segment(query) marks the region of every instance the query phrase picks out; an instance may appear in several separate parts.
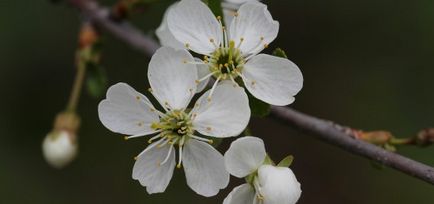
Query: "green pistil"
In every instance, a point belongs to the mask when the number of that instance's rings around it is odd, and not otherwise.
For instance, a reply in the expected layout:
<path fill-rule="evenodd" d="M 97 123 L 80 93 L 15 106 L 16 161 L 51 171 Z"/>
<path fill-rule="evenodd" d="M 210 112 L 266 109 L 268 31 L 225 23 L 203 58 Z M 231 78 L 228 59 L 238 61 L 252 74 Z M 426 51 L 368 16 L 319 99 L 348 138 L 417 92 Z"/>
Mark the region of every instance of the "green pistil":
<path fill-rule="evenodd" d="M 209 59 L 207 58 L 204 60 L 209 60 L 210 68 L 210 72 L 214 73 L 214 77 L 223 80 L 233 77 L 235 79 L 241 71 L 243 67 L 245 62 L 243 57 L 239 49 L 235 47 L 235 41 L 229 41 L 229 47 L 221 47 L 216 50 Z"/>

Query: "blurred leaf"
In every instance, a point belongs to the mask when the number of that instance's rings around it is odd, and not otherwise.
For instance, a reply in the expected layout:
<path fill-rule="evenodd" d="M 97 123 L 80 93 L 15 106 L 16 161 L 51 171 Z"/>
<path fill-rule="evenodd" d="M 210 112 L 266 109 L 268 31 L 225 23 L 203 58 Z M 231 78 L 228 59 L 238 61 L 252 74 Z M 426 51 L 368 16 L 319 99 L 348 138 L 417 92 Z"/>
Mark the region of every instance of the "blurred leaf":
<path fill-rule="evenodd" d="M 284 58 L 288 58 L 284 50 L 280 48 L 276 48 L 273 52 L 273 55 L 279 57 Z"/>
<path fill-rule="evenodd" d="M 89 95 L 95 98 L 100 98 L 105 92 L 107 88 L 107 77 L 104 69 L 100 66 L 93 63 L 88 63 L 86 69 L 87 67 L 87 77 L 86 84 Z"/>
<path fill-rule="evenodd" d="M 397 151 L 396 150 L 396 147 L 390 144 L 386 143 L 386 145 L 385 143 L 383 147 L 387 150 L 393 152 Z"/>
<path fill-rule="evenodd" d="M 249 103 L 250 109 L 251 107 L 251 112 L 252 116 L 263 117 L 267 117 L 265 116 L 269 115 L 271 106 L 268 104 L 256 98 L 249 93 L 248 92 Z"/>
<path fill-rule="evenodd" d="M 289 167 L 292 163 L 294 159 L 295 158 L 291 155 L 290 155 L 286 157 L 282 160 L 281 160 L 277 166 L 282 167 Z"/>
<path fill-rule="evenodd" d="M 245 127 L 247 128 L 243 131 L 242 135 L 247 136 L 251 136 L 252 134 L 252 132 L 250 128 L 249 127 Z"/>

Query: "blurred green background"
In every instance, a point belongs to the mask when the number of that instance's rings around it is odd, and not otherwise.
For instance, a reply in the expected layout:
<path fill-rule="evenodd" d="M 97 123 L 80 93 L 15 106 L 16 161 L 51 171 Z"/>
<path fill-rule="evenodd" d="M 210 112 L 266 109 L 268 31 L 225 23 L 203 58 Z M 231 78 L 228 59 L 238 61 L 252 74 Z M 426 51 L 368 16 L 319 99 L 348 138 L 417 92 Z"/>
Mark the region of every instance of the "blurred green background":
<path fill-rule="evenodd" d="M 201 198 L 187 187 L 182 170 L 178 170 L 165 194 L 148 195 L 138 182 L 131 179 L 133 157 L 146 146 L 146 139 L 124 141 L 122 137 L 108 131 L 98 120 L 96 107 L 100 99 L 96 100 L 84 94 L 78 108 L 82 119 L 79 157 L 69 166 L 63 170 L 56 170 L 47 165 L 42 156 L 41 141 L 51 129 L 54 117 L 66 104 L 74 74 L 73 62 L 80 19 L 77 11 L 63 4 L 55 5 L 46 0 L 34 1 L 1 0 L 0 5 L 0 179 L 0 203 L 169 203 L 220 203 L 230 190 L 242 181 L 233 178 L 229 187 L 214 198 Z M 407 1 L 403 0 L 290 0 L 266 1 L 273 16 L 281 24 L 278 38 L 270 47 L 281 47 L 285 49 L 290 59 L 299 65 L 305 77 L 304 87 L 292 107 L 307 113 L 365 130 L 387 129 L 400 136 L 410 136 L 422 128 L 434 126 L 434 84 L 434 1 L 424 0 Z M 299 203 L 370 204 L 391 203 L 403 204 L 410 203 L 427 204 L 434 203 L 434 188 L 430 185 L 388 168 L 378 170 L 368 161 L 326 144 L 269 119 L 254 118 L 251 122 L 254 134 L 265 139 L 268 150 L 274 159 L 278 160 L 291 153 L 296 157 L 292 167 L 302 185 L 303 193 Z M 146 73 L 148 58 L 119 41 L 106 34 L 102 62 L 106 68 L 110 84 L 123 81 L 144 92 L 147 88 Z M 146 32 L 157 27 L 165 8 L 171 3 L 167 0 L 163 0 L 148 9 L 145 13 L 132 16 L 134 23 Z M 434 166 L 434 147 L 422 149 L 411 147 L 401 147 L 399 152 L 409 157 Z M 219 148 L 222 153 L 227 149 L 230 140 L 226 140 Z M 114 1 L 103 1 L 108 5 Z"/>

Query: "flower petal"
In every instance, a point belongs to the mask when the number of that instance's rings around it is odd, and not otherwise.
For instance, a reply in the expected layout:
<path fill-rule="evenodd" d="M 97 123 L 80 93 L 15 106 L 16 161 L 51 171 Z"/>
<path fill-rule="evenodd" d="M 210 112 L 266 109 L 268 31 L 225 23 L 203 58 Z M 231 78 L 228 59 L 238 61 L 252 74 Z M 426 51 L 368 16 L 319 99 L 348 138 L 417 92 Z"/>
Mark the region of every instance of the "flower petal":
<path fill-rule="evenodd" d="M 155 131 L 150 127 L 153 122 L 158 122 L 159 120 L 158 114 L 154 111 L 154 108 L 147 97 L 136 91 L 131 87 L 124 83 L 118 83 L 109 88 L 106 95 L 106 99 L 100 102 L 98 109 L 99 118 L 105 127 L 114 132 L 127 135 L 145 135 L 154 133 Z"/>
<path fill-rule="evenodd" d="M 226 169 L 227 169 L 229 173 L 236 177 L 241 178 L 245 177 L 254 172 L 263 164 L 266 154 L 264 143 L 262 139 L 255 137 L 246 136 L 233 141 L 230 147 L 227 151 L 224 156 Z"/>
<path fill-rule="evenodd" d="M 229 181 L 229 173 L 225 170 L 224 165 L 224 160 L 222 155 L 215 149 L 210 145 L 204 142 L 198 141 L 194 139 L 189 139 L 185 145 L 183 153 L 183 161 L 184 169 L 186 176 L 188 186 L 193 189 L 197 193 L 206 197 L 210 197 L 216 195 L 220 189 L 224 189 L 228 185 Z"/>
<path fill-rule="evenodd" d="M 209 90 L 202 95 L 198 100 L 192 112 L 193 118 L 193 127 L 199 132 L 204 135 L 221 138 L 235 136 L 239 135 L 246 127 L 250 118 L 250 109 L 248 103 L 248 98 L 243 88 L 234 86 L 231 82 L 223 82 L 216 86 L 210 101 L 208 101 L 211 90 Z"/>
<path fill-rule="evenodd" d="M 303 77 L 301 71 L 294 63 L 287 59 L 263 54 L 259 54 L 246 63 L 242 72 L 245 76 L 244 83 L 246 87 L 252 95 L 259 99 L 272 105 L 283 106 L 290 104 L 295 100 L 294 96 L 300 91 L 303 85 Z"/>
<path fill-rule="evenodd" d="M 259 182 L 261 187 L 261 191 L 264 197 L 264 204 L 283 204 L 281 203 L 290 204 L 295 204 L 301 196 L 301 191 L 300 184 L 297 180 L 293 172 L 289 168 L 283 167 L 276 167 L 269 165 L 263 165 L 258 169 Z"/>
<path fill-rule="evenodd" d="M 226 0 L 224 1 L 236 4 L 241 4 L 249 2 L 256 2 L 260 0 Z"/>
<path fill-rule="evenodd" d="M 166 46 L 178 49 L 185 49 L 185 46 L 175 38 L 171 32 L 168 27 L 167 18 L 169 11 L 173 9 L 176 5 L 178 3 L 175 3 L 170 6 L 167 9 L 164 14 L 163 19 L 161 25 L 157 28 L 156 33 L 157 36 L 162 46 Z"/>
<path fill-rule="evenodd" d="M 253 204 L 253 201 L 255 196 L 255 192 L 253 188 L 252 188 L 250 184 L 242 184 L 242 185 L 235 187 L 224 200 L 223 204 Z"/>
<path fill-rule="evenodd" d="M 132 178 L 139 181 L 142 186 L 146 187 L 146 189 L 149 194 L 158 193 L 164 192 L 168 185 L 172 177 L 176 161 L 175 160 L 175 152 L 173 146 L 166 145 L 162 147 L 156 147 L 151 144 L 143 151 L 147 151 L 140 155 L 134 165 L 133 169 Z M 165 159 L 169 152 L 170 150 L 170 155 L 168 159 L 165 164 L 159 164 Z"/>
<path fill-rule="evenodd" d="M 206 76 L 210 74 L 211 73 L 208 65 L 204 64 L 195 65 L 197 66 L 198 79 L 201 79 Z M 208 78 L 198 83 L 196 93 L 202 92 L 205 89 L 209 82 L 212 77 L 208 77 Z M 194 60 L 197 62 L 201 62 L 203 61 L 197 58 Z"/>
<path fill-rule="evenodd" d="M 167 47 L 163 47 L 158 49 L 151 59 L 148 71 L 148 78 L 153 94 L 162 106 L 168 107 L 171 109 L 183 109 L 187 107 L 192 97 L 196 91 L 197 69 L 195 65 L 185 62 L 194 62 L 194 58 L 185 50 L 176 50 L 173 48 Z"/>
<path fill-rule="evenodd" d="M 222 41 L 222 29 L 216 18 L 208 7 L 200 0 L 183 0 L 177 4 L 174 9 L 169 12 L 168 17 L 168 27 L 176 39 L 193 51 L 200 54 L 208 55 L 216 49 L 215 45 L 219 46 Z M 215 42 L 211 43 L 211 38 Z"/>
<path fill-rule="evenodd" d="M 273 20 L 271 15 L 267 9 L 267 6 L 261 3 L 257 2 L 250 2 L 242 5 L 238 11 L 238 15 L 234 18 L 230 26 L 229 35 L 230 33 L 230 39 L 234 41 L 237 46 L 243 38 L 240 49 L 246 57 L 247 55 L 257 53 L 261 51 L 276 38 L 279 30 L 279 23 Z"/>

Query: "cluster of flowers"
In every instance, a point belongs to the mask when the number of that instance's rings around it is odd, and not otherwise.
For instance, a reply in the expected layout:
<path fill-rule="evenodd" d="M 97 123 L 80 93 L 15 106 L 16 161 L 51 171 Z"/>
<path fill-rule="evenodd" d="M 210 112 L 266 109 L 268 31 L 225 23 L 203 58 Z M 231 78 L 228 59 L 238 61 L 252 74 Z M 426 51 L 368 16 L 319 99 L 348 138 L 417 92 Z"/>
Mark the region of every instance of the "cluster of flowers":
<path fill-rule="evenodd" d="M 232 0 L 226 3 L 240 5 L 237 12 L 226 7 L 224 18 L 214 16 L 211 10 L 201 0 L 182 0 L 169 8 L 157 33 L 163 46 L 152 56 L 148 69 L 149 91 L 160 105 L 154 106 L 148 98 L 124 83 L 119 83 L 109 88 L 106 98 L 98 106 L 99 117 L 104 126 L 114 132 L 127 135 L 127 139 L 150 135 L 154 135 L 149 141 L 150 145 L 137 156 L 132 175 L 150 194 L 164 192 L 172 177 L 175 167 L 184 169 L 188 186 L 198 194 L 208 197 L 213 196 L 228 186 L 230 174 L 236 177 L 245 178 L 247 183 L 237 187 L 226 197 L 223 204 L 285 204 L 296 203 L 301 193 L 300 185 L 291 170 L 287 167 L 275 166 L 266 153 L 263 141 L 257 137 L 245 136 L 234 141 L 224 156 L 212 146 L 213 138 L 226 138 L 240 135 L 247 126 L 251 115 L 248 96 L 244 87 L 255 97 L 269 104 L 281 106 L 291 104 L 294 100 L 294 96 L 301 90 L 303 82 L 302 74 L 295 64 L 286 59 L 259 53 L 276 38 L 280 24 L 273 20 L 265 4 L 256 1 Z M 215 82 L 200 96 L 194 104 L 189 105 L 195 94 L 204 91 L 211 79 Z M 195 59 L 190 52 L 204 57 Z"/>

